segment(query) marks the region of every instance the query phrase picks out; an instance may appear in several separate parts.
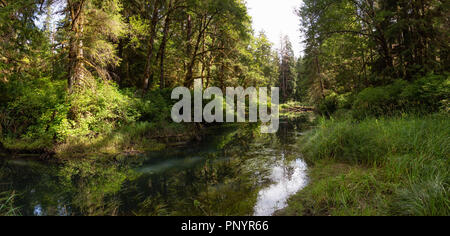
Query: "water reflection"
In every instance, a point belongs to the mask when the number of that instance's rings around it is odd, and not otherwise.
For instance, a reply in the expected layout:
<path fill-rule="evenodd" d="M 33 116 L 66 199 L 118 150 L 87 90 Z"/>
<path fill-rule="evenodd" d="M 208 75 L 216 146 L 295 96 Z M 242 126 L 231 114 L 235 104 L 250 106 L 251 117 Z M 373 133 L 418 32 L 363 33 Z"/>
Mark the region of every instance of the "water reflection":
<path fill-rule="evenodd" d="M 287 205 L 287 199 L 307 185 L 307 179 L 306 172 L 307 168 L 306 164 L 303 160 L 299 159 L 288 164 L 280 163 L 274 167 L 270 179 L 275 183 L 259 192 L 258 201 L 255 207 L 255 216 L 271 216 L 278 210 L 285 208 Z"/>
<path fill-rule="evenodd" d="M 134 157 L 98 159 L 73 160 L 62 163 L 41 163 L 32 161 L 0 160 L 0 182 L 7 185 L 0 185 L 0 191 L 14 191 L 19 195 L 15 202 L 16 207 L 20 207 L 22 215 L 187 215 L 191 216 L 216 215 L 222 216 L 235 215 L 268 215 L 285 206 L 286 199 L 306 184 L 305 165 L 295 147 L 296 137 L 305 127 L 305 118 L 281 122 L 280 130 L 276 135 L 260 134 L 258 125 L 250 124 L 214 130 L 202 142 L 183 147 Z"/>

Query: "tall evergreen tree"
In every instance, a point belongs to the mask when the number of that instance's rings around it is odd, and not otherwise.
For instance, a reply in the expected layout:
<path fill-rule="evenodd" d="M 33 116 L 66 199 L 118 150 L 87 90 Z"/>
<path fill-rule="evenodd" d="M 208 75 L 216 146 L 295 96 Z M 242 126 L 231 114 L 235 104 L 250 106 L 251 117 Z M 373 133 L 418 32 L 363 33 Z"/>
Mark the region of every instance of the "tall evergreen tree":
<path fill-rule="evenodd" d="M 282 45 L 280 51 L 280 57 L 281 59 L 279 73 L 279 84 L 281 92 L 281 97 L 283 102 L 286 102 L 294 97 L 295 85 L 295 58 L 291 43 L 287 35 L 282 40 Z"/>
<path fill-rule="evenodd" d="M 110 67 L 118 66 L 120 61 L 116 53 L 116 48 L 119 36 L 122 34 L 124 27 L 120 13 L 121 7 L 119 0 L 108 0 L 104 1 L 96 0 L 67 0 L 66 11 L 66 20 L 67 26 L 65 29 L 69 43 L 69 76 L 68 83 L 70 92 L 76 87 L 83 87 L 92 85 L 90 79 L 94 76 L 99 76 L 105 79 L 111 79 Z"/>

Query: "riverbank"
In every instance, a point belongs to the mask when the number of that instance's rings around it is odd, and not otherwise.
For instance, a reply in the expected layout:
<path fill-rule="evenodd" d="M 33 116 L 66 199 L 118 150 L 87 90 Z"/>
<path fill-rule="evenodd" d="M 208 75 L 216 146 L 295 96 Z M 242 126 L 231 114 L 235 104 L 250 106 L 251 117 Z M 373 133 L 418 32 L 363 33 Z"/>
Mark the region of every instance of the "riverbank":
<path fill-rule="evenodd" d="M 298 193 L 289 200 L 289 206 L 277 215 L 315 215 L 328 216 L 351 215 L 424 215 L 428 216 L 441 215 L 450 215 L 450 175 L 448 171 L 450 151 L 450 124 L 448 114 L 443 113 L 424 116 L 409 116 L 394 118 L 383 118 L 379 119 L 371 118 L 358 122 L 350 119 L 330 120 L 323 120 L 316 129 L 312 130 L 299 140 L 298 145 L 310 167 L 309 171 L 310 185 Z"/>
<path fill-rule="evenodd" d="M 58 86 L 52 86 L 52 82 L 47 79 L 39 80 L 39 90 L 33 91 L 24 90 L 19 97 L 10 97 L 11 101 L 2 103 L 0 109 L 0 142 L 9 154 L 28 154 L 39 155 L 45 158 L 59 156 L 66 156 L 73 157 L 77 156 L 134 154 L 149 151 L 161 150 L 169 142 L 176 142 L 189 140 L 197 137 L 202 129 L 192 124 L 174 124 L 170 116 L 174 101 L 171 98 L 171 89 L 153 90 L 145 93 L 136 89 L 121 89 L 113 82 L 96 81 L 91 89 L 78 92 L 80 93 L 66 94 L 65 83 Z M 51 97 L 56 99 L 48 101 Z"/>
<path fill-rule="evenodd" d="M 40 134 L 33 138 L 21 137 L 0 137 L 0 153 L 6 153 L 18 156 L 24 155 L 44 159 L 51 157 L 64 158 L 74 158 L 94 156 L 98 156 L 134 155 L 154 151 L 159 151 L 171 146 L 175 146 L 193 141 L 197 141 L 208 132 L 206 127 L 215 126 L 224 126 L 224 124 L 214 124 L 176 123 L 167 121 L 167 116 L 166 119 L 154 122 L 139 121 L 116 128 L 103 128 L 98 131 L 94 132 L 90 125 L 80 124 L 76 132 L 71 130 L 59 133 L 64 133 L 63 138 L 58 141 L 55 135 Z M 282 104 L 280 108 L 280 116 L 286 118 L 296 118 L 301 114 L 313 114 L 313 108 L 305 106 L 300 103 L 291 102 L 287 104 Z M 306 123 L 310 124 L 312 116 L 304 116 L 309 117 Z"/>
<path fill-rule="evenodd" d="M 151 151 L 158 151 L 175 144 L 188 142 L 199 138 L 204 130 L 194 125 L 168 123 L 164 124 L 147 122 L 137 122 L 114 131 L 94 136 L 75 136 L 69 137 L 63 142 L 54 142 L 53 140 L 39 139 L 32 142 L 25 139 L 6 139 L 2 140 L 3 144 L 0 143 L 0 151 L 3 153 L 9 153 L 15 155 L 33 155 L 46 158 L 50 156 L 60 158 L 72 158 L 92 156 L 133 155 Z"/>

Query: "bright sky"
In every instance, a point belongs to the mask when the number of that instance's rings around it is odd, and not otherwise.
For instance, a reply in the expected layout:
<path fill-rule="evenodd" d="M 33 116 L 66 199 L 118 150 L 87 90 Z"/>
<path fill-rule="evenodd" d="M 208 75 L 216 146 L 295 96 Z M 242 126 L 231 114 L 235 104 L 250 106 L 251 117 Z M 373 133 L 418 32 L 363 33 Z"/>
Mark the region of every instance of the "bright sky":
<path fill-rule="evenodd" d="M 288 35 L 290 40 L 292 43 L 296 57 L 300 56 L 303 48 L 301 44 L 301 34 L 299 29 L 300 21 L 299 17 L 295 14 L 294 10 L 300 7 L 302 0 L 247 0 L 247 5 L 249 9 L 249 14 L 252 18 L 253 22 L 253 28 L 257 34 L 262 30 L 264 30 L 269 39 L 273 42 L 276 48 L 280 48 L 280 40 L 282 35 Z"/>

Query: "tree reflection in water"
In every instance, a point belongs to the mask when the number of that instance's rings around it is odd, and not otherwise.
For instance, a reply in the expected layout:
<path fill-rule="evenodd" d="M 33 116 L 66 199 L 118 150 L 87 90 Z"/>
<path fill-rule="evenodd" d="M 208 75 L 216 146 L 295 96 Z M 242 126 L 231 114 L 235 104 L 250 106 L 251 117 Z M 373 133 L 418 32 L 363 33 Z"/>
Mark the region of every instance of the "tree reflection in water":
<path fill-rule="evenodd" d="M 259 127 L 255 124 L 244 124 L 223 129 L 215 129 L 202 142 L 179 148 L 171 148 L 161 152 L 132 157 L 88 158 L 81 160 L 72 160 L 59 163 L 43 163 L 31 161 L 8 159 L 0 161 L 0 178 L 9 185 L 1 185 L 2 191 L 14 191 L 19 194 L 14 203 L 20 210 L 23 215 L 192 215 L 254 215 L 257 201 L 261 201 L 261 192 L 280 183 L 275 182 L 292 180 L 297 173 L 291 163 L 301 158 L 295 147 L 296 136 L 307 127 L 306 117 L 302 117 L 281 122 L 280 131 L 275 135 L 259 133 Z M 273 178 L 275 168 L 282 168 L 283 180 Z"/>

